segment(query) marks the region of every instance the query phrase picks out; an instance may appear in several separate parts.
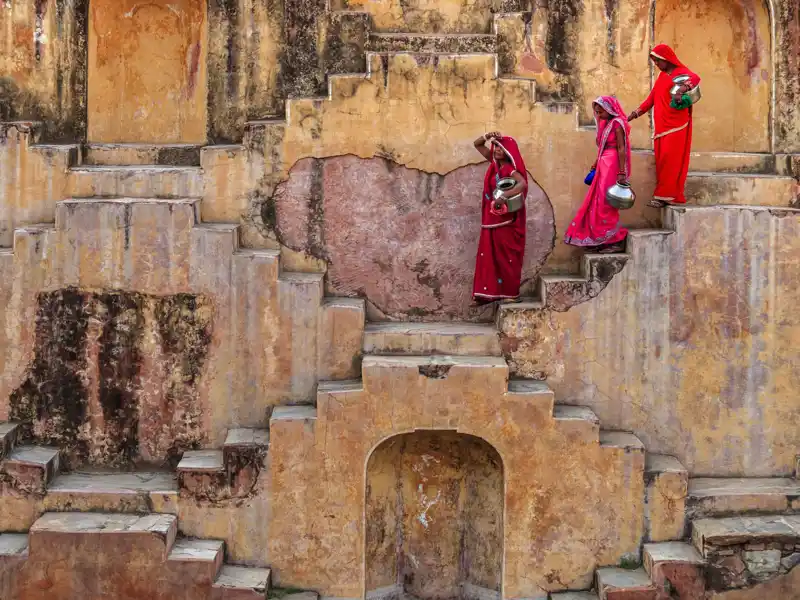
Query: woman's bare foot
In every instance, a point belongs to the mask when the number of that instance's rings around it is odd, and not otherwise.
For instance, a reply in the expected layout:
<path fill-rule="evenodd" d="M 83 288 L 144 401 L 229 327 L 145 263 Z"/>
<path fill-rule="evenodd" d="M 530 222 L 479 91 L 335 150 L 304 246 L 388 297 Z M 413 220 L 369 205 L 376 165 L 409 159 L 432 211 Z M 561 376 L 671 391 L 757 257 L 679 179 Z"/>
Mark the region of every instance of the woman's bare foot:
<path fill-rule="evenodd" d="M 616 243 L 603 246 L 596 251 L 601 254 L 621 253 L 625 253 L 625 242 Z"/>
<path fill-rule="evenodd" d="M 668 205 L 668 203 L 664 201 L 655 199 L 651 199 L 647 204 L 647 206 L 655 208 L 663 208 Z"/>

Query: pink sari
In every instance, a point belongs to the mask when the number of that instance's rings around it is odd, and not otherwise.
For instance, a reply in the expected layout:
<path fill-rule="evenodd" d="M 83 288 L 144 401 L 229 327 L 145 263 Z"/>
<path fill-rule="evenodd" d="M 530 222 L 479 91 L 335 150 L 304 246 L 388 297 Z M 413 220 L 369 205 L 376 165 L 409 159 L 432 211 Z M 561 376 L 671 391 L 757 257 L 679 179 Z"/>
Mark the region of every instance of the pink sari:
<path fill-rule="evenodd" d="M 624 143 L 627 156 L 626 169 L 629 178 L 631 171 L 630 126 L 618 100 L 611 96 L 601 96 L 594 101 L 612 116 L 611 120 L 597 121 L 597 139 L 598 151 L 596 173 L 583 203 L 573 219 L 565 234 L 565 243 L 576 246 L 589 247 L 618 243 L 626 238 L 628 230 L 620 226 L 618 210 L 608 204 L 605 197 L 607 189 L 616 183 L 619 170 L 619 157 L 616 145 L 616 135 L 624 135 Z"/>

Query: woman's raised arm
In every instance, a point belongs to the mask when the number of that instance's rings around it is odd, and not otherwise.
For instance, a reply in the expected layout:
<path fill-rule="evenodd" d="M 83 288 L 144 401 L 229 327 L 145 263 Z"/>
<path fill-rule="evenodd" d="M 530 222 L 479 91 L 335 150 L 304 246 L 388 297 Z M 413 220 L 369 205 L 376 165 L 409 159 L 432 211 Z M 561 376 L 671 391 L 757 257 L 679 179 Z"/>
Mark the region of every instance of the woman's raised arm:
<path fill-rule="evenodd" d="M 497 138 L 501 137 L 500 132 L 487 132 L 481 136 L 476 139 L 473 143 L 476 149 L 486 160 L 491 160 L 491 148 L 486 146 L 487 141 L 493 138 Z"/>

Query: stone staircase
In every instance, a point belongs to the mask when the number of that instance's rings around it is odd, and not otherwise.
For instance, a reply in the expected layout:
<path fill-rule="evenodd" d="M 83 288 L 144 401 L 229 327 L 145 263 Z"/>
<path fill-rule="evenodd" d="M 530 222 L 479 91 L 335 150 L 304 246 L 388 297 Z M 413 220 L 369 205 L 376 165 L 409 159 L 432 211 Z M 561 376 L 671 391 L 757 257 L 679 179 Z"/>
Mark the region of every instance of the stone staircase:
<path fill-rule="evenodd" d="M 119 597 L 133 589 L 148 598 L 165 600 L 178 597 L 188 600 L 265 600 L 270 590 L 270 569 L 224 564 L 225 543 L 218 540 L 200 540 L 178 537 L 176 516 L 164 514 L 141 515 L 109 513 L 64 512 L 43 514 L 33 525 L 27 534 L 0 534 L 0 597 L 31 597 L 38 589 L 56 589 L 60 597 Z M 95 566 L 92 578 L 76 577 L 74 569 L 89 559 Z M 135 561 L 136 569 L 119 568 Z M 63 564 L 63 569 L 53 570 L 52 564 Z"/>

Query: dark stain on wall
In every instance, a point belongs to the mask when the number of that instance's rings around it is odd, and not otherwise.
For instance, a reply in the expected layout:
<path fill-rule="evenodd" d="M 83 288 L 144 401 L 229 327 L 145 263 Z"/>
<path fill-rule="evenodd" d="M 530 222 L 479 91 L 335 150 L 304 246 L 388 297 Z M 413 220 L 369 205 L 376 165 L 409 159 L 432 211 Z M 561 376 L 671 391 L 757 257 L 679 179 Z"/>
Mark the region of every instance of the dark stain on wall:
<path fill-rule="evenodd" d="M 131 466 L 141 461 L 141 447 L 147 444 L 148 456 L 159 462 L 167 461 L 183 450 L 196 446 L 202 438 L 198 387 L 211 341 L 212 317 L 209 301 L 204 297 L 185 294 L 159 297 L 127 292 L 91 293 L 74 288 L 38 294 L 34 357 L 24 382 L 10 397 L 10 419 L 21 422 L 23 439 L 62 448 L 65 466 L 72 469 L 86 462 L 104 466 Z M 145 358 L 157 361 L 156 368 L 149 368 L 147 382 L 143 382 Z M 145 333 L 149 330 L 157 331 L 155 348 Z"/>
<path fill-rule="evenodd" d="M 283 97 L 310 97 L 322 95 L 325 90 L 325 72 L 322 49 L 317 47 L 325 11 L 325 3 L 321 0 L 284 0 L 284 23 L 285 45 L 281 61 L 281 72 L 279 80 L 279 88 Z"/>
<path fill-rule="evenodd" d="M 70 289 L 39 294 L 35 331 L 35 355 L 27 377 L 20 387 L 12 393 L 9 399 L 9 420 L 21 423 L 21 435 L 24 440 L 36 439 L 40 443 L 57 446 L 70 446 L 77 454 L 86 454 L 86 444 L 78 439 L 79 429 L 87 417 L 87 391 L 83 380 L 87 369 L 86 348 L 90 311 L 86 294 Z"/>

